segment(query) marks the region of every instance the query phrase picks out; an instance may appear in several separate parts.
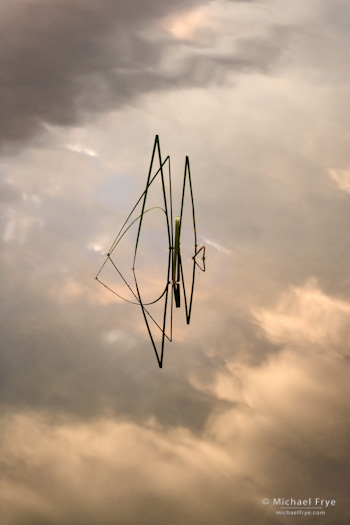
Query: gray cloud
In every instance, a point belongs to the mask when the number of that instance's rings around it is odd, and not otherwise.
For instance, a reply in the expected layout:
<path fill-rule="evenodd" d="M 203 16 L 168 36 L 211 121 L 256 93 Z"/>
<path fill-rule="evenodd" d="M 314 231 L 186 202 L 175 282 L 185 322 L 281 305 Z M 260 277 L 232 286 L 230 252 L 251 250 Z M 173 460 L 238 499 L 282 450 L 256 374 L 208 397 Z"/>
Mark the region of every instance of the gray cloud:
<path fill-rule="evenodd" d="M 159 26 L 160 19 L 177 11 L 181 14 L 204 3 L 194 0 L 189 3 L 182 0 L 168 4 L 161 2 L 140 2 L 131 4 L 121 1 L 105 0 L 98 5 L 90 2 L 68 2 L 64 0 L 43 3 L 37 0 L 2 5 L 1 30 L 5 44 L 0 51 L 1 82 L 0 95 L 2 100 L 0 142 L 4 144 L 34 136 L 45 123 L 67 126 L 79 122 L 85 113 L 101 111 L 122 105 L 143 93 L 186 86 L 198 86 L 212 82 L 221 82 L 230 71 L 239 72 L 269 69 L 279 57 L 287 30 L 280 31 L 279 37 L 273 28 L 272 33 L 259 38 L 238 38 L 237 49 L 213 52 L 209 49 L 216 45 L 209 33 L 209 48 L 196 48 L 189 43 L 173 37 Z M 172 64 L 174 51 L 180 67 L 174 70 Z M 201 34 L 205 36 L 207 29 L 203 29 Z"/>
<path fill-rule="evenodd" d="M 18 19 L 19 38 L 9 40 L 8 55 L 20 56 L 28 37 L 27 59 L 37 54 L 40 67 L 28 68 L 18 58 L 6 68 L 22 79 L 21 94 L 30 101 L 11 116 L 24 119 L 11 136 L 3 129 L 3 140 L 33 138 L 31 122 L 50 122 L 45 140 L 31 141 L 1 160 L 1 344 L 2 472 L 5 495 L 4 524 L 141 523 L 283 523 L 271 507 L 262 506 L 263 497 L 316 496 L 338 499 L 335 509 L 313 522 L 342 524 L 347 520 L 348 416 L 349 235 L 348 83 L 346 69 L 338 67 L 348 50 L 337 39 L 327 40 L 327 30 L 342 33 L 337 9 L 330 18 L 321 1 L 292 2 L 283 10 L 271 0 L 269 10 L 255 11 L 255 3 L 206 4 L 211 17 L 181 19 L 188 5 L 176 3 L 171 20 L 158 18 L 169 14 L 168 7 L 139 5 L 139 12 L 128 13 L 129 5 L 104 2 L 97 12 L 91 3 L 51 2 L 40 20 L 24 20 L 34 3 L 6 4 L 9 27 Z M 198 235 L 207 242 L 207 272 L 198 276 L 191 326 L 185 326 L 183 312 L 175 312 L 174 343 L 167 345 L 164 369 L 158 369 L 139 309 L 117 301 L 94 282 L 95 269 L 144 184 L 154 133 L 160 133 L 163 153 L 171 153 L 177 211 L 184 155 L 190 155 L 196 204 Z M 57 71 L 57 86 L 42 91 L 42 107 L 27 86 L 39 86 L 47 72 Z M 310 34 L 310 15 L 322 39 Z M 328 73 L 333 67 L 339 72 L 340 84 Z M 337 65 L 329 58 L 339 52 Z M 130 243 L 123 244 L 125 260 Z"/>
<path fill-rule="evenodd" d="M 32 134 L 44 121 L 64 125 L 75 122 L 80 111 L 79 98 L 87 91 L 92 97 L 100 76 L 108 78 L 114 68 L 140 68 L 145 44 L 141 44 L 136 34 L 138 26 L 170 10 L 161 2 L 139 2 L 131 7 L 129 2 L 104 0 L 97 5 L 92 2 L 69 2 L 63 0 L 56 2 L 24 1 L 11 5 L 2 5 L 2 27 L 3 43 L 0 59 L 2 73 L 1 92 L 1 100 L 2 140 L 20 139 Z M 105 42 L 114 34 L 115 42 L 112 52 L 107 50 Z M 115 94 L 116 99 L 124 92 L 121 85 Z M 182 1 L 173 3 L 171 9 L 180 8 Z M 148 50 L 147 59 L 152 61 L 152 50 Z M 88 109 L 95 109 L 90 105 Z"/>

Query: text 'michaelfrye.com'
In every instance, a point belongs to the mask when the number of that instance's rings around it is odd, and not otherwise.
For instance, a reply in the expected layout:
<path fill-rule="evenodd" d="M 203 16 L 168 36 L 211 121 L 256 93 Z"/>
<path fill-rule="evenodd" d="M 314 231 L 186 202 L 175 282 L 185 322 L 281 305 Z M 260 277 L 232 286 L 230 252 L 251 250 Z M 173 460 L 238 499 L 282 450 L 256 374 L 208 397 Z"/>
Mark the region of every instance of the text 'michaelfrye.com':
<path fill-rule="evenodd" d="M 313 498 L 309 497 L 304 499 L 275 497 L 271 499 L 265 498 L 261 501 L 266 506 L 271 504 L 276 510 L 276 514 L 291 515 L 301 515 L 305 516 L 318 515 L 325 515 L 325 510 L 336 506 L 336 499 L 331 499 L 316 497 Z"/>

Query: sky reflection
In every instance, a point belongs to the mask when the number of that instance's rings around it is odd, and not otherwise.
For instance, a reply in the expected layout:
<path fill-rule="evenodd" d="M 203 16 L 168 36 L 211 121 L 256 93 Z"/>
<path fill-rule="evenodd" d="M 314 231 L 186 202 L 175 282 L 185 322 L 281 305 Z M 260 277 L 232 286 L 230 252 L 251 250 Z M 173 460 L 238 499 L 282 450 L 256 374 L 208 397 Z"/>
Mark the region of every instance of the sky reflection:
<path fill-rule="evenodd" d="M 322 514 L 289 517 L 290 522 L 344 525 L 349 518 L 348 474 L 349 470 L 349 323 L 350 319 L 349 240 L 349 84 L 348 5 L 342 1 L 298 0 L 281 6 L 276 0 L 139 2 L 104 0 L 100 2 L 21 0 L 15 4 L 2 1 L 0 23 L 6 44 L 0 53 L 1 81 L 0 181 L 1 189 L 1 381 L 2 523 L 6 525 L 139 524 L 153 523 L 188 524 L 281 524 L 287 520 L 274 498 L 335 499 L 337 503 Z M 198 272 L 191 324 L 187 327 L 183 310 L 174 314 L 174 343 L 167 345 L 163 369 L 159 371 L 139 307 L 124 303 L 93 281 L 97 270 L 129 211 L 144 188 L 155 134 L 159 134 L 163 154 L 171 154 L 173 186 L 181 189 L 185 154 L 190 157 L 199 244 L 207 244 L 206 274 Z M 159 270 L 167 256 L 166 238 L 156 213 L 149 220 L 145 238 L 153 250 L 142 250 L 141 267 L 149 268 L 142 283 L 150 297 L 160 287 Z M 133 240 L 126 238 L 118 260 L 128 269 Z M 174 209 L 179 210 L 180 195 L 175 194 Z"/>

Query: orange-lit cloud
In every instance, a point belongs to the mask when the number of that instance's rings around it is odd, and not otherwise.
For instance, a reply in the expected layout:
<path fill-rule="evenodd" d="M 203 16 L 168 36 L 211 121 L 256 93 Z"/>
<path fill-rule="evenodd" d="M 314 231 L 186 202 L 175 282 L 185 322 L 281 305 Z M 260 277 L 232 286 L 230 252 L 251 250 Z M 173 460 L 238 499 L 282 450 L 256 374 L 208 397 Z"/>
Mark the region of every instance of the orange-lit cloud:
<path fill-rule="evenodd" d="M 73 520 L 76 515 L 82 520 L 86 513 L 86 523 L 110 523 L 110 519 L 117 517 L 119 522 L 134 520 L 135 524 L 143 522 L 143 512 L 148 511 L 146 501 L 150 500 L 153 515 L 163 514 L 164 502 L 168 502 L 167 507 L 174 510 L 176 519 L 176 505 L 190 513 L 193 497 L 199 498 L 203 489 L 208 495 L 209 501 L 217 494 L 216 484 L 220 485 L 234 469 L 232 461 L 226 453 L 215 445 L 197 438 L 184 429 L 179 428 L 165 434 L 151 421 L 145 427 L 106 419 L 84 424 L 62 422 L 54 425 L 37 414 L 18 414 L 6 419 L 6 430 L 3 434 L 2 447 L 4 455 L 6 472 L 14 471 L 12 475 L 5 475 L 3 490 L 7 513 L 7 523 L 20 522 L 23 517 L 37 515 L 50 521 L 54 515 L 57 524 Z M 206 522 L 207 502 L 197 507 L 196 513 Z M 20 473 L 16 474 L 16 465 L 20 457 L 24 478 Z"/>
<path fill-rule="evenodd" d="M 204 27 L 208 26 L 210 20 L 209 11 L 204 7 L 203 7 L 181 13 L 168 16 L 163 20 L 163 26 L 174 36 L 179 39 L 190 40 L 194 38 L 196 31 Z"/>

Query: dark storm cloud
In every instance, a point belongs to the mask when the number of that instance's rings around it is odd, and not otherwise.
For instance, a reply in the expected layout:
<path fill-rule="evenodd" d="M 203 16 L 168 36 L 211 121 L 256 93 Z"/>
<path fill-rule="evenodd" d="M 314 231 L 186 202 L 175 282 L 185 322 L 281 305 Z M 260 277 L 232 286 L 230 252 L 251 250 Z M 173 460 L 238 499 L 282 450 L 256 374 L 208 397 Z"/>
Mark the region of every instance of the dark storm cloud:
<path fill-rule="evenodd" d="M 2 141 L 27 137 L 44 121 L 60 124 L 67 124 L 75 121 L 79 108 L 78 97 L 83 89 L 81 83 L 83 79 L 89 84 L 94 83 L 91 77 L 102 72 L 108 73 L 114 67 L 129 67 L 130 57 L 137 66 L 137 50 L 131 49 L 134 45 L 128 33 L 133 36 L 138 21 L 144 21 L 165 11 L 162 2 L 128 2 L 124 1 L 80 2 L 56 1 L 42 2 L 33 0 L 20 2 L 2 7 L 1 26 L 2 42 L 0 59 L 1 69 L 1 131 Z M 115 30 L 117 34 L 117 43 L 114 56 L 107 56 L 104 40 Z M 178 1 L 175 6 L 182 5 Z"/>
<path fill-rule="evenodd" d="M 28 138 L 41 128 L 43 123 L 66 125 L 76 123 L 85 111 L 99 111 L 120 105 L 141 93 L 153 90 L 172 89 L 176 86 L 200 85 L 213 80 L 219 82 L 226 70 L 265 70 L 275 61 L 282 43 L 272 35 L 259 39 L 239 42 L 236 52 L 213 54 L 204 50 L 194 53 L 192 58 L 186 59 L 177 72 L 163 72 L 163 62 L 171 62 L 168 51 L 183 45 L 171 36 L 153 24 L 156 20 L 177 10 L 181 12 L 203 4 L 197 0 L 166 3 L 159 1 L 134 2 L 106 0 L 100 2 L 82 1 L 69 2 L 65 0 L 42 2 L 38 0 L 23 0 L 14 4 L 2 4 L 0 28 L 2 42 L 0 56 L 1 79 L 0 90 L 1 103 L 0 116 L 1 123 L 0 144 Z M 141 32 L 151 27 L 152 36 Z"/>

